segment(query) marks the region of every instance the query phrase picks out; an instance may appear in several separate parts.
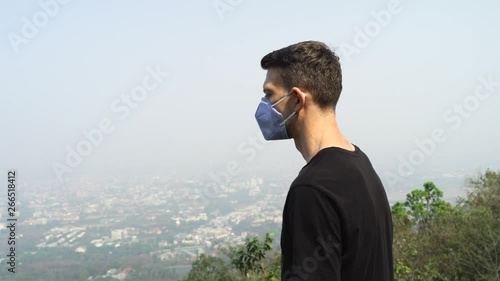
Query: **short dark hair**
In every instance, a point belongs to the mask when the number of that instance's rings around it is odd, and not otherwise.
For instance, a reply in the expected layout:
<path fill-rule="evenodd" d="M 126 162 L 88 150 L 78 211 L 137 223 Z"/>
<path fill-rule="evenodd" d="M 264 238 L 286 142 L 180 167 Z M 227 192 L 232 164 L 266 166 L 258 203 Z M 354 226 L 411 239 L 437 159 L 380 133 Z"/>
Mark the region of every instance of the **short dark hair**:
<path fill-rule="evenodd" d="M 322 109 L 335 108 L 342 90 L 342 76 L 339 58 L 326 44 L 316 41 L 303 41 L 272 52 L 264 56 L 261 61 L 261 67 L 266 70 L 273 68 L 279 69 L 282 80 L 283 86 L 288 90 L 295 86 L 299 87 L 301 86 L 311 92 L 314 101 Z"/>

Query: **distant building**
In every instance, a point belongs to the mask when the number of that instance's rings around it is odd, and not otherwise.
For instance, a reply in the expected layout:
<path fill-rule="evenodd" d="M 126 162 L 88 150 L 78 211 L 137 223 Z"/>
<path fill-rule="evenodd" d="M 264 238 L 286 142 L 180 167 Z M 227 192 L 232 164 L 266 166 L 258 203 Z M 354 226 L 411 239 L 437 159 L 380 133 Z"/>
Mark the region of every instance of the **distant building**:
<path fill-rule="evenodd" d="M 75 252 L 80 253 L 85 253 L 86 251 L 86 247 L 80 246 L 81 247 L 77 247 L 75 250 Z"/>
<path fill-rule="evenodd" d="M 115 229 L 111 231 L 111 239 L 114 240 L 119 240 L 126 239 L 128 237 L 126 229 Z"/>

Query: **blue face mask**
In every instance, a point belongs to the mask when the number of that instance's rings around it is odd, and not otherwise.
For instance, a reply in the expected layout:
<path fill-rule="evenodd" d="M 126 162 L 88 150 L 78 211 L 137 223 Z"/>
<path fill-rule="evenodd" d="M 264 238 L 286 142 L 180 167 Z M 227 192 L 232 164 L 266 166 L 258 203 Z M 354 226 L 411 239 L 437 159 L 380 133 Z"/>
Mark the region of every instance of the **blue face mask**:
<path fill-rule="evenodd" d="M 270 140 L 289 139 L 288 133 L 285 125 L 288 120 L 296 114 L 296 112 L 294 112 L 288 117 L 284 120 L 282 114 L 275 109 L 274 107 L 282 101 L 293 92 L 289 92 L 288 94 L 281 98 L 276 102 L 272 105 L 267 98 L 263 97 L 259 105 L 255 114 L 255 117 L 265 139 Z"/>

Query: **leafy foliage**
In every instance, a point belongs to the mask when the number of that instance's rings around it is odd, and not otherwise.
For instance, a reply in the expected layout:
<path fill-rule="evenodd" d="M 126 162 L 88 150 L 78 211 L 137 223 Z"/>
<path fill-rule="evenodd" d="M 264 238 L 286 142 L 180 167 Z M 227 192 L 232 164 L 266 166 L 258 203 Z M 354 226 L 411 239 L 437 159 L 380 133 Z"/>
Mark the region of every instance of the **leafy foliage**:
<path fill-rule="evenodd" d="M 433 182 L 427 182 L 423 185 L 425 189 L 417 189 L 412 191 L 407 195 L 407 199 L 404 205 L 409 209 L 408 213 L 412 218 L 415 224 L 420 225 L 427 223 L 430 220 L 435 217 L 443 214 L 450 210 L 450 205 L 442 200 L 443 194 L 441 190 L 437 188 Z"/>
<path fill-rule="evenodd" d="M 187 275 L 184 280 L 187 281 L 224 281 L 231 280 L 230 277 L 229 271 L 224 261 L 219 258 L 205 255 L 201 254 L 193 264 L 191 271 Z"/>
<path fill-rule="evenodd" d="M 392 208 L 395 235 L 393 243 L 395 276 L 397 280 L 500 280 L 500 172 L 488 171 L 468 181 L 469 189 L 466 199 L 459 199 L 457 205 L 453 206 L 442 200 L 443 193 L 431 182 L 425 182 L 423 190 L 414 190 L 408 194 L 406 202 L 394 204 Z"/>
<path fill-rule="evenodd" d="M 232 262 L 239 271 L 243 273 L 246 277 L 250 277 L 252 275 L 258 275 L 261 273 L 266 274 L 264 267 L 262 263 L 264 259 L 267 252 L 271 250 L 272 246 L 272 238 L 274 235 L 274 233 L 267 233 L 264 242 L 261 244 L 258 238 L 259 237 L 247 238 L 245 246 L 237 249 L 236 254 L 236 258 Z"/>
<path fill-rule="evenodd" d="M 266 233 L 264 241 L 260 242 L 258 237 L 247 238 L 245 244 L 239 247 L 230 249 L 227 255 L 233 257 L 229 263 L 225 263 L 222 259 L 201 254 L 194 263 L 192 269 L 182 281 L 237 281 L 244 280 L 263 281 L 265 280 L 276 281 L 280 280 L 281 272 L 281 256 L 275 253 L 269 257 L 273 247 L 273 239 L 274 233 Z"/>

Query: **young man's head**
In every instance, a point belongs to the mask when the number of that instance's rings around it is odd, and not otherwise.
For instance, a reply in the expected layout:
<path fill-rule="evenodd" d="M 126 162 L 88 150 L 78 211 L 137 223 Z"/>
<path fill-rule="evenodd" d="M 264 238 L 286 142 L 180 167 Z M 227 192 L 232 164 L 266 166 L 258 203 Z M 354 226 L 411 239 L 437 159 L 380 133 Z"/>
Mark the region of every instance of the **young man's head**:
<path fill-rule="evenodd" d="M 262 68 L 268 71 L 263 87 L 265 95 L 256 113 L 256 118 L 266 140 L 293 138 L 300 129 L 296 122 L 307 121 L 305 119 L 333 113 L 342 90 L 342 77 L 339 57 L 322 42 L 312 41 L 304 41 L 272 52 L 263 57 L 261 61 Z"/>

